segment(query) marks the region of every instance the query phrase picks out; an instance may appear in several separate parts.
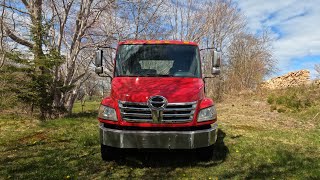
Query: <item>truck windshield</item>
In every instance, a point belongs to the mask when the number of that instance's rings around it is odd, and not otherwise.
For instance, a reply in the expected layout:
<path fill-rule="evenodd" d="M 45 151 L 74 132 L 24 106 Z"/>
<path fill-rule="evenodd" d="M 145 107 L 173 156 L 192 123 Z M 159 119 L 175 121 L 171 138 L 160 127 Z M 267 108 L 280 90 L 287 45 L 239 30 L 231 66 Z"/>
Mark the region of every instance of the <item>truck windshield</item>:
<path fill-rule="evenodd" d="M 161 77 L 200 77 L 200 63 L 199 54 L 197 46 L 189 45 L 165 44 L 135 44 L 131 45 L 121 45 L 118 50 L 116 58 L 116 69 L 115 76 L 138 76 Z"/>

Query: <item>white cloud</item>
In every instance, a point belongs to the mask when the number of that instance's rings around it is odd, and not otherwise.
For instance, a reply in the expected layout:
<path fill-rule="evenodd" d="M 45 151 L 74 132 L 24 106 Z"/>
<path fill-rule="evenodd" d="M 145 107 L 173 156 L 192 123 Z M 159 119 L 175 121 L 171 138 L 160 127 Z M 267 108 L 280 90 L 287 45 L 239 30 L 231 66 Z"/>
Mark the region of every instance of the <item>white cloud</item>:
<path fill-rule="evenodd" d="M 306 67 L 311 68 L 310 62 L 306 62 L 309 64 L 303 64 L 304 56 L 320 56 L 320 0 L 306 0 L 302 1 L 298 0 L 268 0 L 270 1 L 262 0 L 238 0 L 237 2 L 241 10 L 248 19 L 249 31 L 255 33 L 264 28 L 268 28 L 273 30 L 274 36 L 277 38 L 273 44 L 275 58 L 278 60 L 278 67 L 282 73 L 299 68 L 292 65 L 294 60 L 301 58 L 301 68 Z M 311 61 L 311 63 L 320 63 L 320 59 Z"/>

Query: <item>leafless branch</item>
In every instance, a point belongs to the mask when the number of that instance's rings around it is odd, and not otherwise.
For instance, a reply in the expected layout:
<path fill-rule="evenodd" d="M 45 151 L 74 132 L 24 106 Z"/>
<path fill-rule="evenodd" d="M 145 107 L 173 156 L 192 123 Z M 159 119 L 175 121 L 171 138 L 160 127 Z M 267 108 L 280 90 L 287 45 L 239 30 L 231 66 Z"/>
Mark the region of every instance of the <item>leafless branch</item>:
<path fill-rule="evenodd" d="M 33 44 L 30 42 L 22 38 L 17 35 L 12 31 L 3 23 L 3 26 L 6 33 L 12 40 L 22 45 L 29 47 L 31 49 L 33 48 Z"/>
<path fill-rule="evenodd" d="M 4 9 L 5 8 L 11 9 L 20 13 L 30 15 L 30 13 L 26 11 L 24 11 L 18 8 L 11 6 L 7 5 L 4 3 L 0 4 L 0 7 L 1 5 Z"/>

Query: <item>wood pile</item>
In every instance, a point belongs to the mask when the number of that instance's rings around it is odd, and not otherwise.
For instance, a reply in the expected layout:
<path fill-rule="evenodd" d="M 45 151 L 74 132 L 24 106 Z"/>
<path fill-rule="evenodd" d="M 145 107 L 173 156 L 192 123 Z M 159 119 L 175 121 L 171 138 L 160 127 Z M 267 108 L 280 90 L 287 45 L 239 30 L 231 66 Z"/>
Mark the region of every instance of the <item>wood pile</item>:
<path fill-rule="evenodd" d="M 320 79 L 313 81 L 313 84 L 320 87 Z"/>
<path fill-rule="evenodd" d="M 262 88 L 269 89 L 283 89 L 285 88 L 299 86 L 304 85 L 311 84 L 310 77 L 310 71 L 306 70 L 301 70 L 299 71 L 291 72 L 285 75 L 273 78 L 262 83 L 261 86 Z"/>

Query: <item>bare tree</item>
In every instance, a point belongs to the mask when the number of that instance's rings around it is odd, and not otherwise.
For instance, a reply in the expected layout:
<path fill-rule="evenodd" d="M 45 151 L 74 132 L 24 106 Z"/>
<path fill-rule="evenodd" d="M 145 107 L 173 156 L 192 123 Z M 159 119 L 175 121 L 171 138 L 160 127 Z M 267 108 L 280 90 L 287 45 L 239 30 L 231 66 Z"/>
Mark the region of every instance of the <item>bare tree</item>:
<path fill-rule="evenodd" d="M 53 85 L 51 89 L 53 96 L 53 107 L 57 109 L 64 109 L 70 113 L 78 91 L 81 85 L 90 75 L 89 71 L 93 52 L 85 49 L 93 49 L 99 44 L 108 44 L 108 38 L 104 38 L 98 28 L 101 15 L 104 11 L 107 11 L 114 6 L 114 1 L 94 0 L 83 0 L 79 1 L 71 0 L 24 0 L 7 2 L 3 0 L 0 5 L 4 10 L 4 15 L 1 22 L 1 26 L 12 42 L 19 44 L 21 50 L 28 51 L 29 48 L 32 54 L 33 62 L 36 63 L 36 60 L 43 61 L 44 57 L 50 53 L 56 54 L 50 58 L 54 59 L 61 58 L 61 62 L 57 62 L 52 69 L 49 69 L 53 76 Z M 40 66 L 41 71 L 45 71 Z"/>
<path fill-rule="evenodd" d="M 245 25 L 244 17 L 238 10 L 237 6 L 230 0 L 227 1 L 221 0 L 197 1 L 193 0 L 181 1 L 175 0 L 168 4 L 169 8 L 168 17 L 173 39 L 179 39 L 189 41 L 194 41 L 199 43 L 200 45 L 214 47 L 219 49 L 223 49 L 223 47 L 228 45 L 228 43 L 234 34 L 238 33 L 242 31 Z"/>
<path fill-rule="evenodd" d="M 246 24 L 244 20 L 244 16 L 239 11 L 237 6 L 230 0 L 224 1 L 226 0 L 214 0 L 206 5 L 206 10 L 205 8 L 207 22 L 207 26 L 203 27 L 208 31 L 208 36 L 207 41 L 203 41 L 207 44 L 207 43 L 211 46 L 222 50 L 230 44 L 232 38 L 238 34 L 243 31 Z"/>
<path fill-rule="evenodd" d="M 171 27 L 171 35 L 173 39 L 177 39 L 187 41 L 194 41 L 199 42 L 204 34 L 202 30 L 206 22 L 205 21 L 205 17 L 203 16 L 204 10 L 202 6 L 205 5 L 201 2 L 198 2 L 194 0 L 181 1 L 175 0 L 168 4 L 168 11 L 167 18 Z"/>
<path fill-rule="evenodd" d="M 51 31 L 54 38 L 51 45 L 61 53 L 66 55 L 66 62 L 61 66 L 55 68 L 55 81 L 63 81 L 63 86 L 75 87 L 66 92 L 63 92 L 56 88 L 54 94 L 55 94 L 54 103 L 56 107 L 65 107 L 69 113 L 71 112 L 75 99 L 76 101 L 77 92 L 85 80 L 90 76 L 89 69 L 93 53 L 92 49 L 99 45 L 104 45 L 109 43 L 110 39 L 108 36 L 103 36 L 103 32 L 98 29 L 101 23 L 100 18 L 103 13 L 112 9 L 114 5 L 114 1 L 92 0 L 81 0 L 80 2 L 72 0 L 64 0 L 62 1 L 50 0 L 49 4 L 50 4 L 54 19 L 58 22 L 58 27 L 52 26 L 53 30 Z M 82 51 L 85 52 L 78 56 Z M 89 52 L 85 50 L 89 48 Z"/>
<path fill-rule="evenodd" d="M 162 22 L 164 17 L 162 13 L 165 4 L 165 0 L 130 0 L 128 1 L 119 1 L 116 11 L 117 16 L 122 23 L 121 29 L 126 29 L 127 34 L 123 34 L 120 38 L 131 39 L 150 39 L 155 38 L 159 39 L 163 33 L 165 27 Z"/>
<path fill-rule="evenodd" d="M 242 32 L 246 24 L 243 15 L 238 11 L 238 7 L 230 0 L 212 0 L 204 5 L 204 9 L 205 23 L 202 29 L 204 35 L 201 39 L 200 45 L 205 48 L 212 47 L 210 48 L 215 48 L 221 52 L 224 60 L 228 58 L 226 56 L 228 50 L 227 47 L 233 42 L 233 37 Z M 209 96 L 215 96 L 215 99 L 221 99 L 224 91 L 225 73 L 227 67 L 224 66 L 225 62 L 223 60 L 222 64 L 222 75 L 219 76 L 213 79 L 212 78 L 207 80 L 207 92 Z M 211 68 L 212 51 L 204 51 L 203 53 L 206 58 L 203 59 L 204 68 L 204 72 L 206 76 L 210 76 Z"/>
<path fill-rule="evenodd" d="M 270 74 L 273 70 L 274 64 L 274 60 L 271 53 L 270 44 L 270 39 L 268 34 L 264 33 L 261 37 L 257 37 L 249 34 L 242 33 L 235 37 L 228 49 L 227 70 L 227 88 L 233 90 L 254 89 L 262 81 L 264 76 Z"/>

